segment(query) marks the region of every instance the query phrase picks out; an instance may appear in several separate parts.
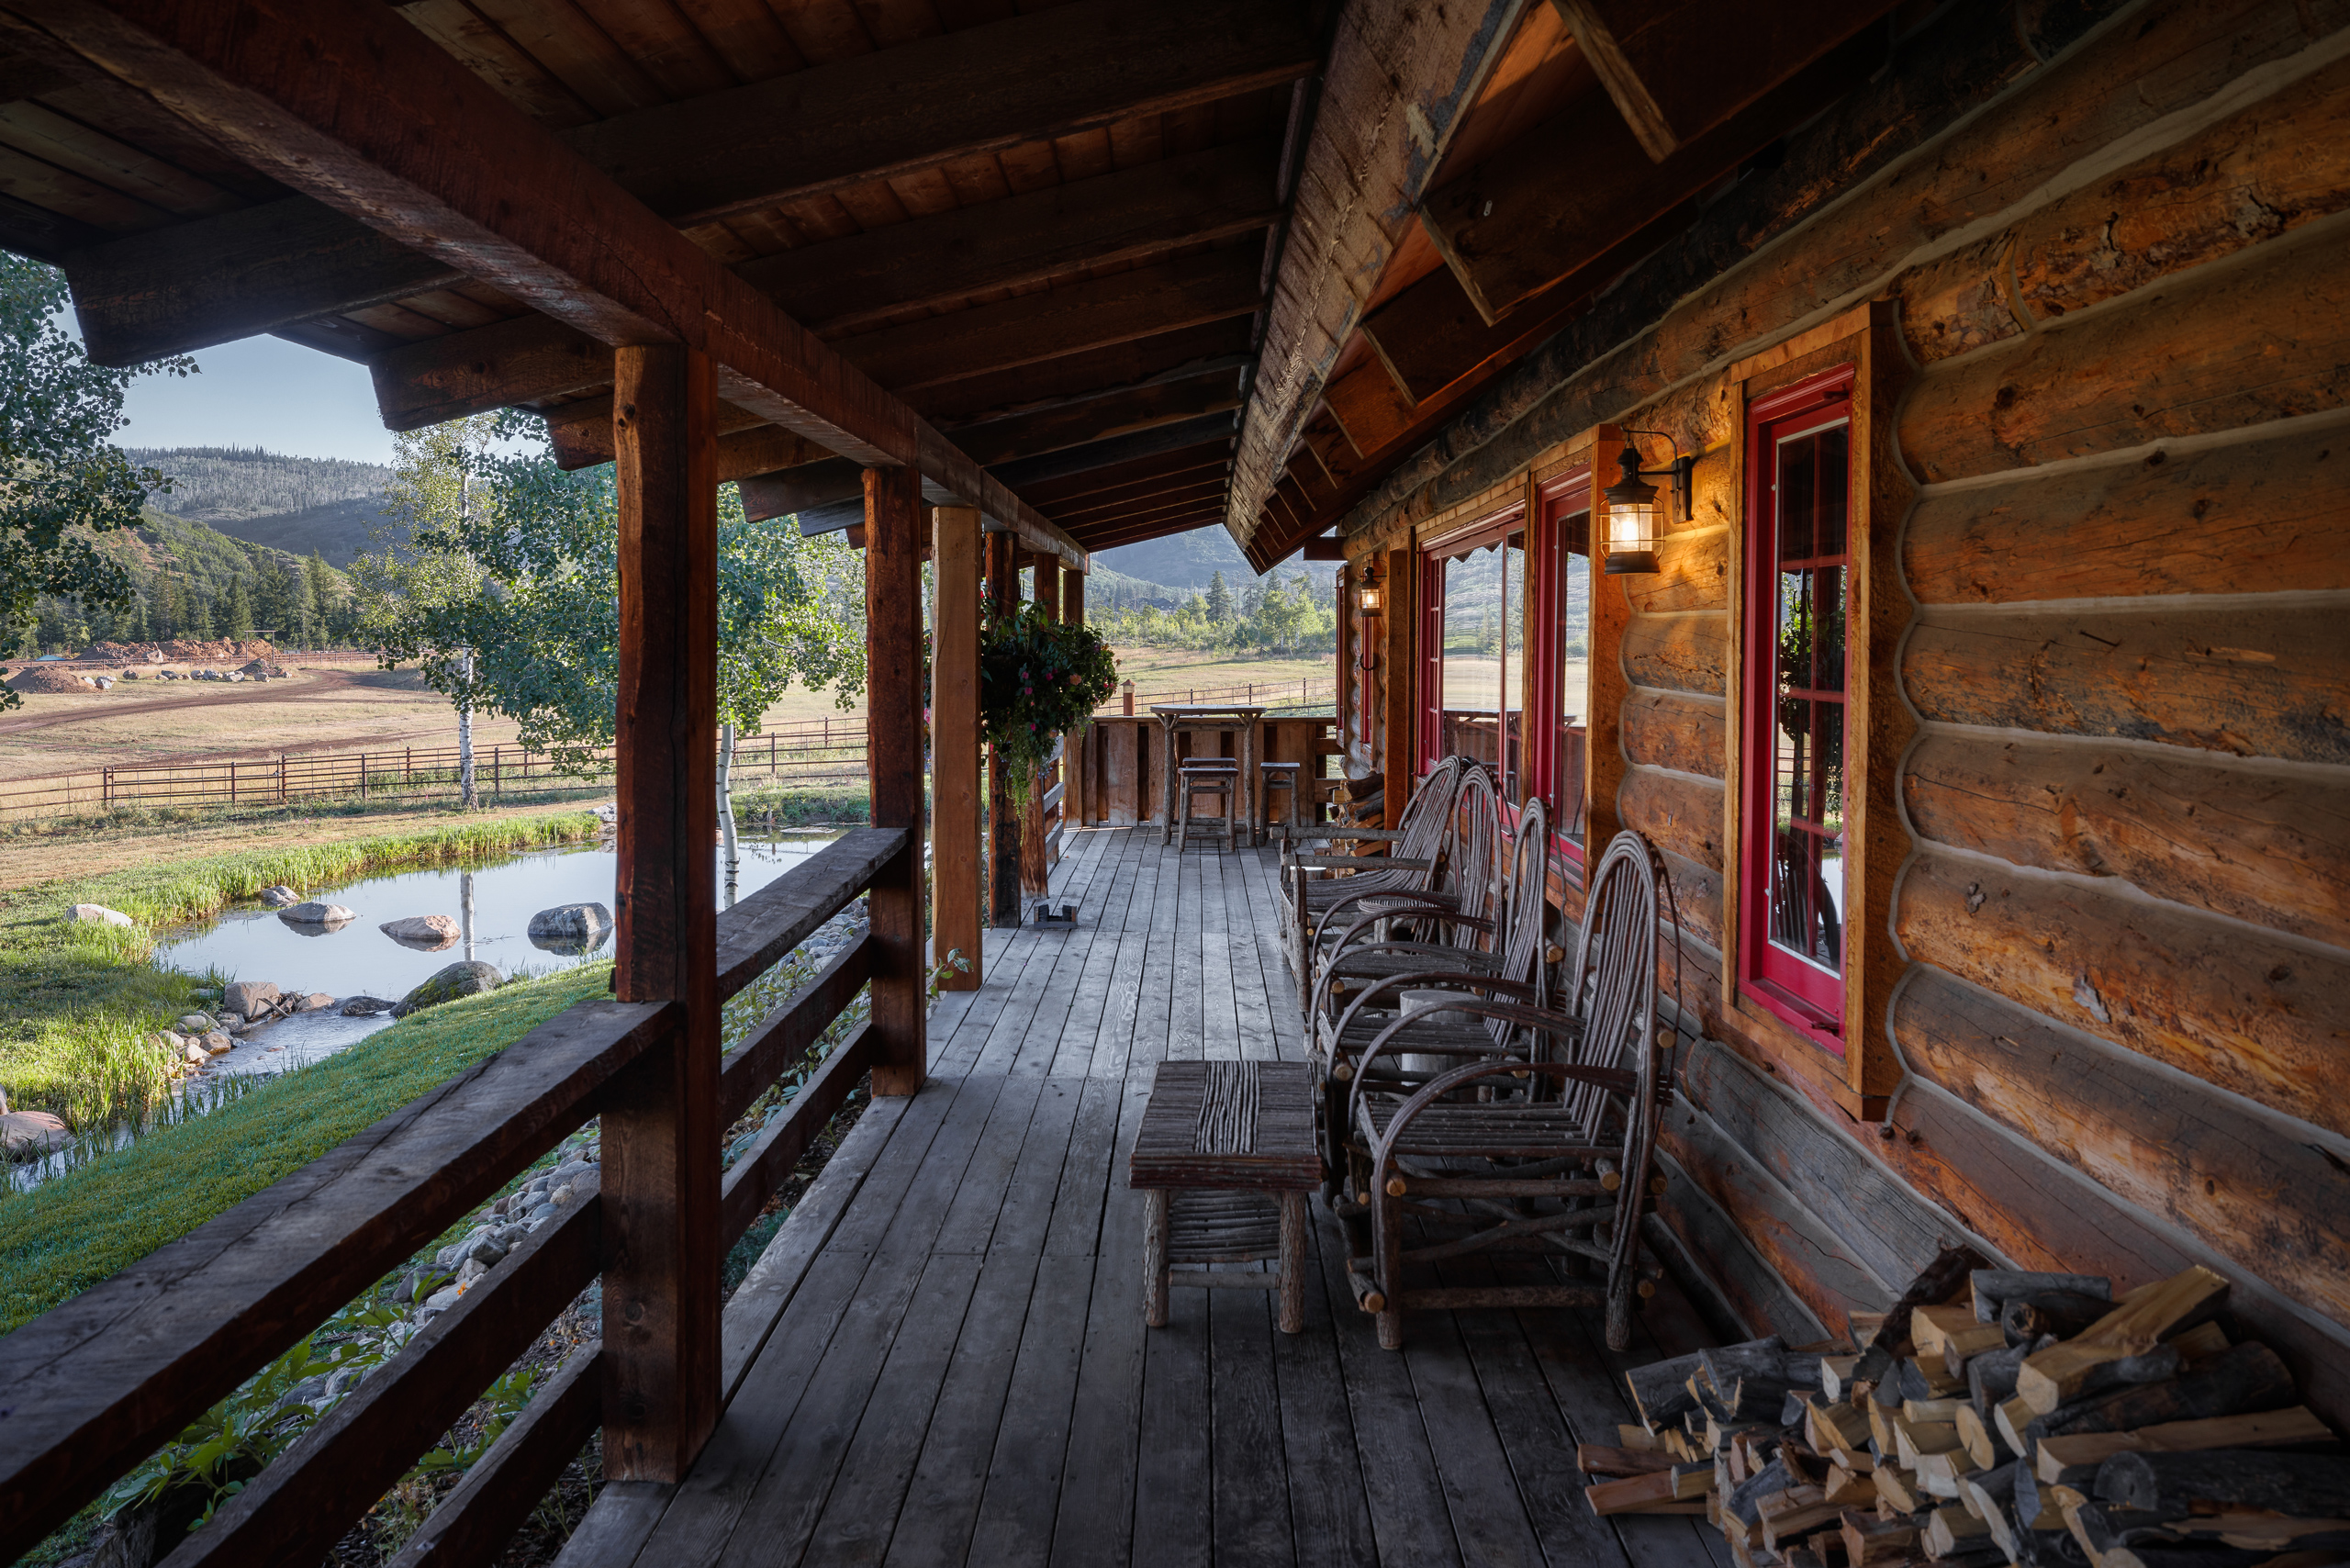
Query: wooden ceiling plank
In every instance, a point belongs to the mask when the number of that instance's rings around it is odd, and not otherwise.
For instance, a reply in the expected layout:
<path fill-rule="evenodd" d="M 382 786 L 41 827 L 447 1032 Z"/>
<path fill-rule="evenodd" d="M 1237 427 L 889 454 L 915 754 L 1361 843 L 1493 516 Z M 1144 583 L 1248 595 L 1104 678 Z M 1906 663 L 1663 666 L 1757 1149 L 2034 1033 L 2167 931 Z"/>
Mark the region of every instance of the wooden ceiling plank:
<path fill-rule="evenodd" d="M 1639 237 L 1781 135 L 1857 84 L 1883 62 L 1883 39 L 1873 33 L 1841 43 L 1736 115 L 1657 164 L 1650 162 L 1622 119 L 1601 95 L 1588 95 L 1430 196 L 1421 206 L 1422 223 L 1485 321 L 1497 322 L 1528 300 L 1561 286 L 1588 287 L 1631 259 Z M 1572 179 L 1559 178 L 1561 167 L 1576 171 Z"/>
<path fill-rule="evenodd" d="M 28 205 L 59 214 L 71 220 L 109 230 L 151 230 L 169 225 L 172 216 L 161 207 L 9 146 L 0 145 L 0 193 Z"/>
<path fill-rule="evenodd" d="M 1651 160 L 1660 163 L 1721 125 L 1894 7 L 1889 0 L 1815 0 L 1804 6 L 1755 4 L 1751 0 L 1551 0 L 1627 125 Z"/>
<path fill-rule="evenodd" d="M 258 169 L 355 216 L 609 344 L 680 342 L 708 353 L 719 367 L 720 395 L 803 437 L 864 463 L 907 465 L 1082 569 L 1083 551 L 908 409 L 406 23 L 369 0 L 22 0 L 17 11 L 66 46 L 222 141 Z"/>
<path fill-rule="evenodd" d="M 1220 507 L 1127 524 L 1113 526 L 1087 532 L 1084 541 L 1087 550 L 1097 551 L 1189 532 L 1220 522 L 1223 515 Z"/>
<path fill-rule="evenodd" d="M 1046 498 L 1042 505 L 1062 504 L 1085 497 L 1102 494 L 1138 482 L 1161 480 L 1167 476 L 1185 473 L 1214 465 L 1229 463 L 1229 441 L 1219 439 L 1173 453 L 1142 458 L 1074 476 L 1057 483 L 1033 485 L 1031 488 Z"/>
<path fill-rule="evenodd" d="M 724 58 L 744 81 L 759 81 L 803 69 L 808 63 L 792 44 L 788 34 L 772 11 L 759 0 L 671 0 L 720 57 Z"/>
<path fill-rule="evenodd" d="M 1331 383 L 1325 395 L 1331 416 L 1359 454 L 1369 457 L 1412 422 L 1414 401 L 1381 357 L 1373 355 Z"/>
<path fill-rule="evenodd" d="M 918 411 L 949 427 L 1069 399 L 1089 398 L 1109 389 L 1215 365 L 1237 365 L 1248 359 L 1249 319 L 1238 317 L 1135 340 L 1035 364 L 942 384 L 907 395 L 906 401 Z"/>
<path fill-rule="evenodd" d="M 469 0 L 474 8 L 595 111 L 597 118 L 625 115 L 665 102 L 660 86 L 599 28 L 566 0 L 548 5 L 536 0 Z"/>
<path fill-rule="evenodd" d="M 1087 497 L 1084 503 L 1056 507 L 1051 514 L 1064 528 L 1145 507 L 1201 504 L 1222 495 L 1226 483 L 1224 471 L 1216 468 L 1195 480 L 1163 483 L 1133 488 L 1133 493 L 1097 502 Z"/>
<path fill-rule="evenodd" d="M 22 101 L 0 105 L 0 141 L 62 169 L 182 218 L 231 210 L 244 204 L 236 195 L 37 102 Z"/>
<path fill-rule="evenodd" d="M 400 7 L 403 16 L 534 118 L 553 127 L 570 127 L 599 118 L 588 103 L 464 0 L 409 0 Z"/>
<path fill-rule="evenodd" d="M 1315 64 L 1315 44 L 1298 0 L 1076 0 L 1075 4 L 696 99 L 626 115 L 569 133 L 583 155 L 672 221 L 689 223 L 939 162 L 949 157 L 1099 128 L 1135 113 L 1214 100 L 1305 75 Z"/>

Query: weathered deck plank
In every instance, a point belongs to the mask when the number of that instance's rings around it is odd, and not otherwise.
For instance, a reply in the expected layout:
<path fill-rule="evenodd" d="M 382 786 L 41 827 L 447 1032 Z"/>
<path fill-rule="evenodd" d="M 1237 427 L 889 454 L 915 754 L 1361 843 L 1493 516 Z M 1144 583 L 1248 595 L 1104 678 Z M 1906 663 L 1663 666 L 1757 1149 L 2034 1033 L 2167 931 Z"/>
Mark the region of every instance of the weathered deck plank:
<path fill-rule="evenodd" d="M 1301 1059 L 1304 1046 L 1278 937 L 1274 852 L 1162 847 L 1151 829 L 1075 832 L 1054 883 L 1080 899 L 1077 927 L 988 931 L 984 987 L 941 998 L 931 1081 L 916 1097 L 875 1106 L 795 1211 L 729 1311 L 731 1406 L 694 1474 L 676 1488 L 617 1488 L 576 1536 L 562 1562 L 693 1568 L 705 1564 L 1429 1564 L 1500 1562 L 1601 1568 L 1723 1568 L 1688 1519 L 1593 1519 L 1583 1506 L 1572 1443 L 1606 1438 L 1628 1412 L 1617 1373 L 1702 1334 L 1694 1314 L 1668 1285 L 1626 1355 L 1606 1352 L 1596 1324 L 1572 1313 L 1416 1314 L 1404 1353 L 1383 1352 L 1345 1286 L 1343 1230 L 1315 1205 L 1304 1333 L 1278 1333 L 1269 1294 L 1177 1290 L 1165 1330 L 1141 1321 L 1141 1203 L 1125 1173 L 1158 1063 L 1169 1059 Z"/>

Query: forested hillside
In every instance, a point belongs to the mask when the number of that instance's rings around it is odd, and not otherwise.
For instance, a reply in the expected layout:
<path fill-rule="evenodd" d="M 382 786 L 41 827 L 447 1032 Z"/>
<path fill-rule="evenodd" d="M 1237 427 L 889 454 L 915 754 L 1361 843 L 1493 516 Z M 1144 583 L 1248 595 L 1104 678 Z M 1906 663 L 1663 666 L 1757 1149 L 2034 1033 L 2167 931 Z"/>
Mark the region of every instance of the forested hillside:
<path fill-rule="evenodd" d="M 375 546 L 371 535 L 380 524 L 381 498 L 391 473 L 387 466 L 347 460 L 296 457 L 255 448 L 192 447 L 163 449 L 126 448 L 132 463 L 159 469 L 173 480 L 171 490 L 151 493 L 151 507 L 177 518 L 203 523 L 224 534 L 300 556 L 319 552 L 332 567 L 346 568 L 356 555 Z"/>
<path fill-rule="evenodd" d="M 151 510 L 139 530 L 100 536 L 99 547 L 127 563 L 138 592 L 131 605 L 111 609 L 46 596 L 36 601 L 35 621 L 16 635 L 5 653 L 13 657 L 79 654 L 94 641 L 137 643 L 180 637 L 241 637 L 260 633 L 286 647 L 318 646 L 349 638 L 353 630 L 350 586 L 343 574 L 321 557 L 264 547 L 225 534 L 204 523 Z"/>

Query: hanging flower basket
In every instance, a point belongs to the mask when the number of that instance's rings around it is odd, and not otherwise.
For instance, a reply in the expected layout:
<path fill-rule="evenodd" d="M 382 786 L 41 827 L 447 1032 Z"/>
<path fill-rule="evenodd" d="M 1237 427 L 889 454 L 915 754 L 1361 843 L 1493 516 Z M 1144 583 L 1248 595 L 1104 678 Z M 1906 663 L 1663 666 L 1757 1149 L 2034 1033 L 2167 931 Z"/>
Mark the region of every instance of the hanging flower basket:
<path fill-rule="evenodd" d="M 1015 809 L 1024 813 L 1031 788 L 1060 735 L 1081 731 L 1093 711 L 1117 689 L 1115 660 L 1101 636 L 1085 624 L 1055 621 L 1032 603 L 987 629 L 980 651 L 980 717 L 985 738 L 1005 762 Z"/>

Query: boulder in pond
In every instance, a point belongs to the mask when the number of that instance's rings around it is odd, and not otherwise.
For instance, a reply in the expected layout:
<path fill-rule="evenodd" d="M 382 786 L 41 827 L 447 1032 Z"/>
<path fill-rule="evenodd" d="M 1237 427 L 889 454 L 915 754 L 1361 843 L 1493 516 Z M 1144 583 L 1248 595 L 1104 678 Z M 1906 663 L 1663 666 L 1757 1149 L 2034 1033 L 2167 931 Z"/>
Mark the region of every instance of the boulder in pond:
<path fill-rule="evenodd" d="M 12 1111 L 0 1114 L 0 1150 L 9 1157 L 50 1152 L 71 1142 L 71 1136 L 62 1120 L 50 1113 L 35 1111 Z"/>
<path fill-rule="evenodd" d="M 337 930 L 357 918 L 354 913 L 341 905 L 313 901 L 280 910 L 280 920 L 298 929 L 307 929 L 314 933 Z"/>
<path fill-rule="evenodd" d="M 361 994 L 345 999 L 339 1010 L 340 1015 L 349 1017 L 370 1016 L 393 1009 L 397 1004 L 393 1000 Z"/>
<path fill-rule="evenodd" d="M 573 903 L 543 910 L 532 916 L 527 933 L 533 945 L 544 950 L 569 953 L 588 952 L 604 943 L 615 924 L 610 909 L 600 903 Z"/>
<path fill-rule="evenodd" d="M 328 993 L 316 992 L 306 995 L 299 1000 L 299 1011 L 307 1013 L 330 1008 L 335 1004 L 336 999 Z"/>
<path fill-rule="evenodd" d="M 394 1016 L 404 1018 L 420 1011 L 464 997 L 491 991 L 505 983 L 501 971 L 487 962 L 471 960 L 450 964 L 411 991 L 392 1010 Z"/>
<path fill-rule="evenodd" d="M 281 884 L 263 890 L 259 896 L 262 902 L 268 907 L 282 909 L 291 907 L 300 902 L 299 895 L 289 888 Z"/>
<path fill-rule="evenodd" d="M 176 1029 L 183 1034 L 200 1036 L 211 1030 L 215 1025 L 214 1020 L 208 1015 L 197 1012 L 181 1016 L 176 1022 Z"/>
<path fill-rule="evenodd" d="M 234 1049 L 235 1041 L 227 1032 L 214 1030 L 202 1037 L 201 1044 L 208 1055 L 221 1055 Z"/>
<path fill-rule="evenodd" d="M 129 916 L 118 911 L 95 903 L 80 903 L 73 906 L 69 913 L 69 918 L 75 923 L 129 927 L 136 924 Z"/>
<path fill-rule="evenodd" d="M 397 919 L 381 924 L 378 928 L 390 938 L 405 946 L 425 951 L 434 951 L 455 943 L 462 935 L 462 927 L 456 920 L 446 915 L 434 914 Z"/>
<path fill-rule="evenodd" d="M 277 1004 L 283 993 L 274 982 L 240 980 L 229 983 L 225 990 L 222 1005 L 225 1011 L 234 1014 L 242 1019 L 251 1020 L 272 1011 Z"/>

